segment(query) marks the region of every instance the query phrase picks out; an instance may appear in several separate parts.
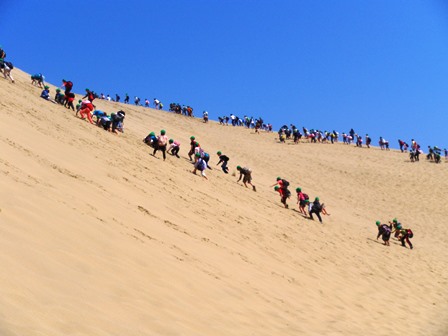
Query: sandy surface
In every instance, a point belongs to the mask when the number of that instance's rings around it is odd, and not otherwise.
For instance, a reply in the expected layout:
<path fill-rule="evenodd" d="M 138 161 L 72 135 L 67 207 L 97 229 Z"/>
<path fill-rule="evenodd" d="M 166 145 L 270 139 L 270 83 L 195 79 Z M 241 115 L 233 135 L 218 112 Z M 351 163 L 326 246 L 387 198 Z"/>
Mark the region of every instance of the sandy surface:
<path fill-rule="evenodd" d="M 0 335 L 361 335 L 448 335 L 448 247 L 446 214 L 448 197 L 447 164 L 411 163 L 405 154 L 334 144 L 278 144 L 273 133 L 258 135 L 247 129 L 222 126 L 155 110 L 96 100 L 97 107 L 109 112 L 126 109 L 125 134 L 114 135 L 74 117 L 71 111 L 38 98 L 42 89 L 31 86 L 28 75 L 14 68 L 15 85 L 0 77 L 0 265 Z M 218 149 L 229 156 L 231 174 L 237 165 L 252 167 L 257 193 L 236 183 L 237 176 L 225 175 L 218 168 L 208 172 L 208 181 L 192 174 L 187 155 L 190 134 L 212 155 L 211 165 L 216 168 Z M 325 216 L 323 225 L 304 218 L 296 211 L 295 198 L 289 199 L 290 209 L 286 211 L 271 186 L 278 175 L 290 180 L 292 190 L 299 186 L 312 197 L 319 196 L 332 216 Z M 395 217 L 414 231 L 414 250 L 404 249 L 394 239 L 387 248 L 376 240 L 376 220 L 388 221 Z M 159 152 L 155 159 L 141 140 L 148 132 L 167 129 L 167 135 L 182 142 L 180 160 L 170 155 L 164 163 Z"/>

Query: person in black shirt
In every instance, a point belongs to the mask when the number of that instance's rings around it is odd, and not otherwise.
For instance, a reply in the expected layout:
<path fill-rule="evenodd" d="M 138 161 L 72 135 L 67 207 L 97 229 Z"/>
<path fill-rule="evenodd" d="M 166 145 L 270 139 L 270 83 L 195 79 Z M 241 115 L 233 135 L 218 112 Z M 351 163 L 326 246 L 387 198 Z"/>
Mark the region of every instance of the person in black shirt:
<path fill-rule="evenodd" d="M 312 204 L 311 210 L 309 212 L 310 217 L 313 221 L 314 220 L 313 216 L 313 212 L 317 216 L 320 222 L 321 223 L 322 223 L 322 219 L 320 215 L 320 214 L 322 211 L 322 207 L 319 201 L 319 197 L 316 197 L 313 203 Z"/>
<path fill-rule="evenodd" d="M 218 165 L 222 163 L 221 167 L 224 173 L 228 174 L 228 169 L 227 164 L 229 160 L 229 158 L 225 155 L 223 155 L 221 151 L 218 151 L 217 154 L 218 155 L 220 160 L 219 161 L 217 164 Z"/>

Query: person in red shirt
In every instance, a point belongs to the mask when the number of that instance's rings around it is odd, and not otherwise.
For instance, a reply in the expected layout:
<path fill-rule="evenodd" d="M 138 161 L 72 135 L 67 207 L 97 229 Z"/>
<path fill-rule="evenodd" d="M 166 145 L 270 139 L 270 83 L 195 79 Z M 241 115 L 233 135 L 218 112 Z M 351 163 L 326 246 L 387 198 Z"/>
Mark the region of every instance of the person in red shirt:
<path fill-rule="evenodd" d="M 92 119 L 91 112 L 92 110 L 93 112 L 94 108 L 93 104 L 89 101 L 84 101 L 81 103 L 81 107 L 79 112 L 81 116 L 81 119 L 85 119 L 87 116 L 87 118 L 91 124 L 95 124 Z"/>
<path fill-rule="evenodd" d="M 289 207 L 286 201 L 290 196 L 290 192 L 286 189 L 279 188 L 281 187 L 277 185 L 274 189 L 276 191 L 280 194 L 281 198 L 281 203 L 283 203 L 286 209 L 287 208 Z"/>
<path fill-rule="evenodd" d="M 82 98 L 85 99 L 86 97 L 89 101 L 93 103 L 93 102 L 96 97 L 94 92 L 89 90 L 87 87 L 86 91 L 86 95 Z"/>
<path fill-rule="evenodd" d="M 73 87 L 73 83 L 71 81 L 67 81 L 64 79 L 61 81 L 63 82 L 62 87 L 66 88 L 65 89 L 65 95 L 67 96 L 71 91 Z"/>
<path fill-rule="evenodd" d="M 306 207 L 309 202 L 308 196 L 302 192 L 302 190 L 299 186 L 297 189 L 296 187 L 297 197 L 297 204 L 299 204 L 299 212 L 305 216 L 307 216 Z"/>

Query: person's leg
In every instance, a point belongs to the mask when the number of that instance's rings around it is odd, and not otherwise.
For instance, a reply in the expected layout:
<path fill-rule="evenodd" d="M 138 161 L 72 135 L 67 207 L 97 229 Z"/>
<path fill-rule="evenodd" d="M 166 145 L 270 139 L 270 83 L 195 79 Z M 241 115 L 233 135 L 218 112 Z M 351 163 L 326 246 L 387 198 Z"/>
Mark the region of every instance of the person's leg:
<path fill-rule="evenodd" d="M 227 163 L 225 160 L 221 167 L 225 174 L 226 173 L 227 174 L 228 173 L 227 168 Z"/>
<path fill-rule="evenodd" d="M 319 211 L 317 211 L 316 214 L 320 222 L 321 223 L 322 223 L 322 219 Z"/>
<path fill-rule="evenodd" d="M 314 210 L 311 210 L 309 213 L 310 218 L 313 220 L 314 220 L 313 215 L 314 212 L 315 214 Z"/>
<path fill-rule="evenodd" d="M 403 247 L 406 247 L 405 242 L 405 236 L 402 236 L 400 240 Z"/>
<path fill-rule="evenodd" d="M 93 120 L 92 121 L 92 116 L 90 112 L 91 111 L 87 109 L 87 113 L 86 113 L 88 121 L 92 124 L 95 124 Z"/>
<path fill-rule="evenodd" d="M 85 109 L 80 109 L 79 113 L 81 118 L 81 119 L 85 119 L 84 112 L 85 114 Z"/>
<path fill-rule="evenodd" d="M 165 162 L 166 156 L 166 146 L 162 146 L 161 150 L 163 155 L 163 159 Z"/>
<path fill-rule="evenodd" d="M 406 242 L 408 243 L 410 248 L 413 249 L 413 246 L 409 239 L 408 233 L 407 235 L 406 233 L 405 238 Z"/>

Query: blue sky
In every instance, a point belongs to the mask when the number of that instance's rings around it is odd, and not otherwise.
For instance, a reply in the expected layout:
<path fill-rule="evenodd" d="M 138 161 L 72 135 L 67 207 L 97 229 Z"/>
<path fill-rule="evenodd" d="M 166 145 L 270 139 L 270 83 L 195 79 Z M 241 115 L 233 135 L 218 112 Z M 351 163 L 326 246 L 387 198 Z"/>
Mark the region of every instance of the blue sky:
<path fill-rule="evenodd" d="M 212 119 L 228 114 L 260 116 L 278 128 L 284 123 L 326 130 L 349 131 L 352 127 L 361 134 L 369 133 L 376 145 L 379 136 L 384 136 L 395 148 L 399 137 L 409 142 L 414 137 L 425 149 L 427 145 L 448 146 L 446 135 L 448 100 L 448 0 L 373 0 L 243 1 L 208 0 L 148 1 L 74 1 L 2 0 L 2 10 L 0 14 L 0 42 L 14 65 L 30 73 L 42 72 L 50 83 L 57 84 L 64 78 L 74 81 L 74 91 L 81 93 L 87 87 L 99 93 L 138 96 L 143 100 L 158 97 L 167 107 L 171 101 L 191 105 L 198 116 L 204 110 L 208 110 Z"/>

